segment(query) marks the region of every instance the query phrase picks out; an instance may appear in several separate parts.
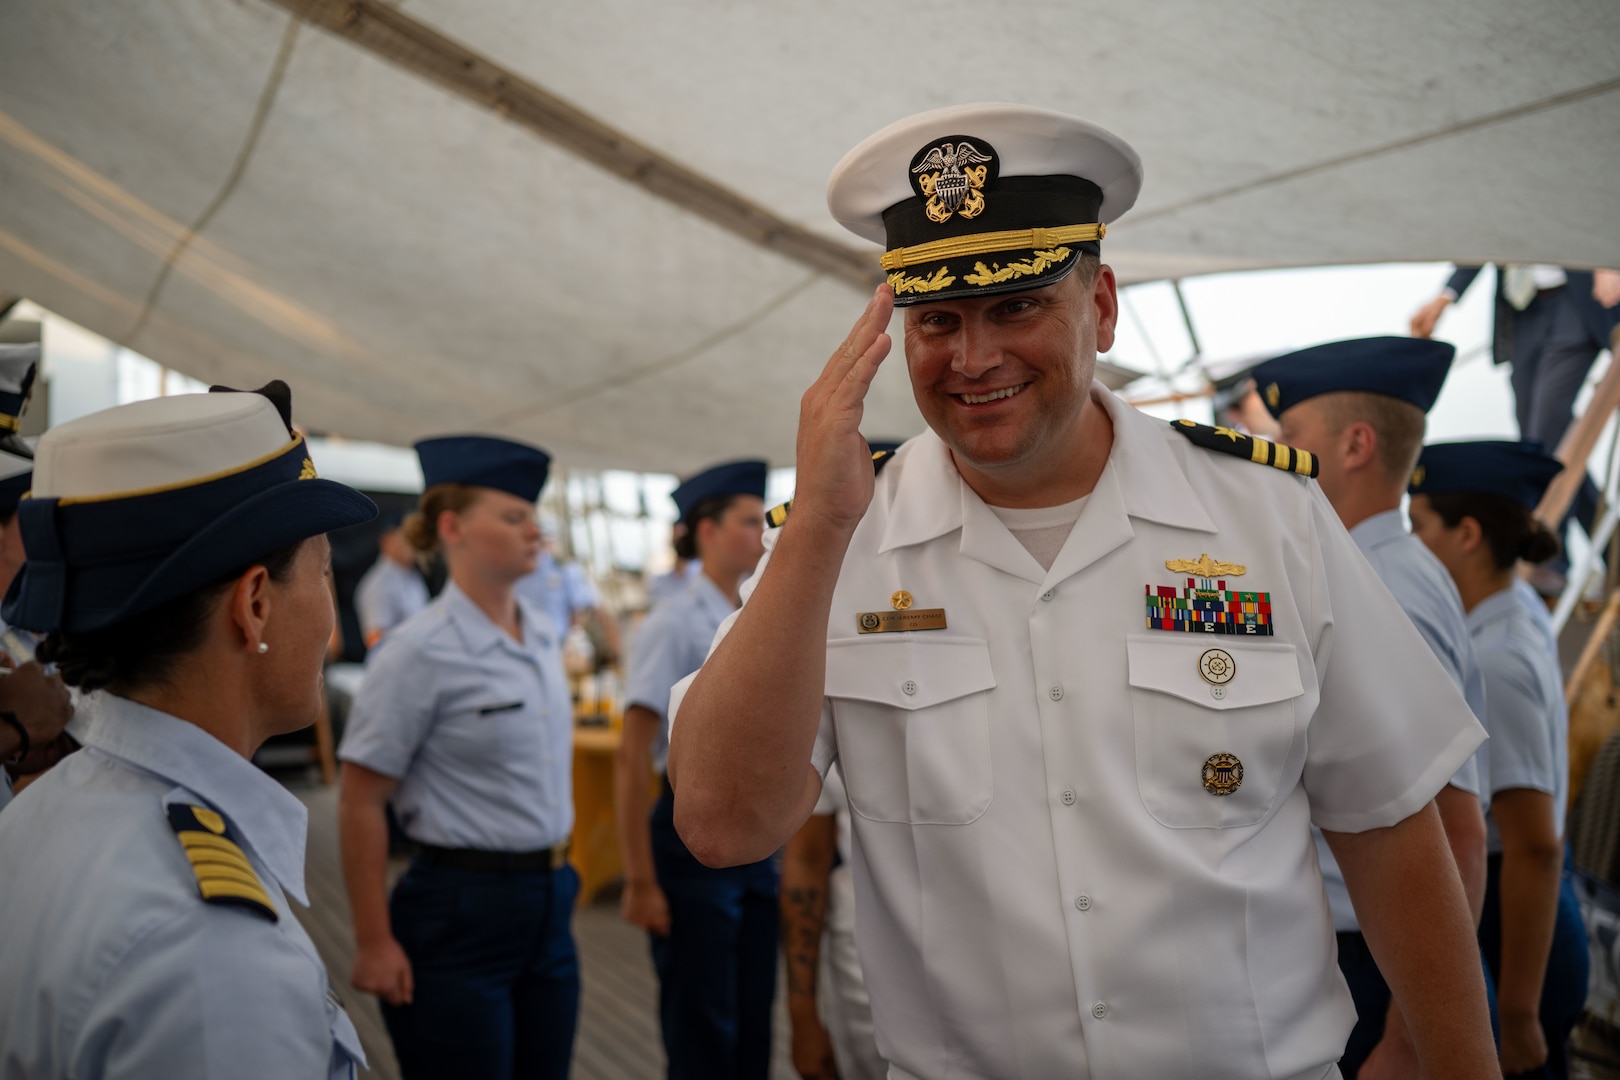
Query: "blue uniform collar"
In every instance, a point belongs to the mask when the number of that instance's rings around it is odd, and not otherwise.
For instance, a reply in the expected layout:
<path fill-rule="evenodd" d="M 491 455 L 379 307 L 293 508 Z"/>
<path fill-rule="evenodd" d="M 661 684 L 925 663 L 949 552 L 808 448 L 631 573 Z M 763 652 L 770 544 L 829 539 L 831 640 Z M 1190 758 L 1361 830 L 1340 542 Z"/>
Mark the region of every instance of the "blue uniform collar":
<path fill-rule="evenodd" d="M 86 697 L 79 707 L 92 713 L 80 741 L 185 789 L 171 794 L 173 802 L 193 796 L 224 816 L 245 846 L 249 847 L 284 891 L 302 906 L 308 906 L 304 876 L 308 820 L 307 810 L 299 800 L 265 773 L 196 725 L 120 697 L 104 692 Z"/>
<path fill-rule="evenodd" d="M 523 653 L 549 644 L 553 638 L 548 617 L 520 596 L 516 598 L 520 612 L 520 620 L 524 639 L 522 643 L 515 641 L 489 618 L 451 579 L 440 594 L 440 598 L 470 653 L 478 655 L 504 645 Z"/>
<path fill-rule="evenodd" d="M 1467 615 L 1467 621 L 1470 631 L 1476 631 L 1490 623 L 1524 610 L 1511 585 L 1479 602 Z"/>
<path fill-rule="evenodd" d="M 1400 510 L 1396 508 L 1368 517 L 1349 530 L 1352 539 L 1363 552 L 1367 551 L 1409 535 L 1404 526 Z"/>
<path fill-rule="evenodd" d="M 707 574 L 700 572 L 693 578 L 689 587 L 698 603 L 712 615 L 717 623 L 730 616 L 736 609 L 729 599 Z"/>

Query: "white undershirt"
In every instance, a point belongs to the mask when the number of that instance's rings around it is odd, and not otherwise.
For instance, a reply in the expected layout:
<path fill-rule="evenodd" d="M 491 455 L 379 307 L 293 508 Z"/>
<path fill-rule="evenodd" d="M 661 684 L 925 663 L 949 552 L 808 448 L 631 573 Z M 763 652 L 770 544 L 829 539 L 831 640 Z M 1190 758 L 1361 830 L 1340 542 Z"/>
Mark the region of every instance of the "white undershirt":
<path fill-rule="evenodd" d="M 990 506 L 991 510 L 1043 569 L 1049 571 L 1077 521 L 1089 495 L 1067 503 L 1049 507 L 1027 508 L 1013 508 Z"/>

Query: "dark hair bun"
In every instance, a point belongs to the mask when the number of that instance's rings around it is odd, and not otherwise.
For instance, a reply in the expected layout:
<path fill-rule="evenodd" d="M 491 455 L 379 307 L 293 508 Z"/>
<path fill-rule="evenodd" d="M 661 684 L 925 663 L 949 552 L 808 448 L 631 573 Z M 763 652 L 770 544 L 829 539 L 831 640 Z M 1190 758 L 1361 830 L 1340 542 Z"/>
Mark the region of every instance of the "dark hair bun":
<path fill-rule="evenodd" d="M 1537 520 L 1532 519 L 1532 526 L 1521 547 L 1520 558 L 1533 564 L 1540 564 L 1558 555 L 1561 549 L 1561 545 L 1556 535 L 1544 524 Z"/>

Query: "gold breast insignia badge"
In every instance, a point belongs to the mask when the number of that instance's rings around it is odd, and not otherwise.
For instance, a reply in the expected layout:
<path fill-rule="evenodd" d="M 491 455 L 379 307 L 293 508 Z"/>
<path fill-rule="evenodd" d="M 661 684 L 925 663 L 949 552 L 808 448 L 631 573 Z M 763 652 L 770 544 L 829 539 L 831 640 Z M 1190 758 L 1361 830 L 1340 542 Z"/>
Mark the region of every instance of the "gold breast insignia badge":
<path fill-rule="evenodd" d="M 1213 559 L 1205 552 L 1196 559 L 1171 559 L 1164 564 L 1170 572 L 1186 575 L 1184 587 L 1145 585 L 1147 625 L 1148 629 L 1270 637 L 1273 633 L 1270 593 L 1229 589 L 1227 579 L 1245 575 L 1247 566 Z"/>

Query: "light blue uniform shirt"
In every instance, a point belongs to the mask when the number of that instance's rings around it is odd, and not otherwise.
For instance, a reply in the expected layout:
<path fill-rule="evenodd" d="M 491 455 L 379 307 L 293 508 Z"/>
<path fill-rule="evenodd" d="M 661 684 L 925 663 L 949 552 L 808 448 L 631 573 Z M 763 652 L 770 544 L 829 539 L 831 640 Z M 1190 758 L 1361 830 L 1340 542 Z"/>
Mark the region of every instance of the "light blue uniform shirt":
<path fill-rule="evenodd" d="M 82 750 L 70 755 L 22 794 L 0 819 L 0 893 L 0 1076 L 238 1080 L 349 1077 L 364 1059 L 355 1030 L 331 989 L 322 960 L 288 905 L 287 897 L 307 906 L 303 869 L 308 814 L 297 799 L 243 758 L 194 725 L 103 692 L 86 698 Z M 260 911 L 205 902 L 181 843 L 167 820 L 167 806 L 177 803 L 209 807 L 222 815 L 280 915 L 274 923 Z"/>
<path fill-rule="evenodd" d="M 524 641 L 518 643 L 486 616 L 452 581 L 432 603 L 396 629 L 368 656 L 365 678 L 353 706 L 338 756 L 400 781 L 391 801 L 402 828 L 415 841 L 446 847 L 513 852 L 539 851 L 566 839 L 572 827 L 572 707 L 557 637 L 545 616 L 521 598 L 517 601 Z"/>
<path fill-rule="evenodd" d="M 1486 679 L 1475 654 L 1460 596 L 1447 570 L 1422 542 L 1405 530 L 1399 510 L 1391 510 L 1364 520 L 1349 531 L 1351 537 L 1458 688 L 1475 716 L 1483 723 L 1486 718 Z M 1314 830 L 1324 882 L 1337 933 L 1360 931 L 1342 873 L 1320 830 Z M 1488 790 L 1483 785 L 1487 742 L 1450 779 L 1450 785 L 1478 796 L 1488 804 Z"/>
<path fill-rule="evenodd" d="M 1484 599 L 1467 616 L 1478 659 L 1486 674 L 1488 790 L 1493 793 L 1522 787 L 1552 794 L 1557 834 L 1563 836 L 1568 788 L 1568 718 L 1558 663 L 1530 605 L 1541 603 L 1538 598 L 1528 599 L 1511 587 Z M 1503 849 L 1494 816 L 1487 813 L 1487 851 L 1495 855 Z"/>
<path fill-rule="evenodd" d="M 1550 651 L 1554 657 L 1558 657 L 1558 647 L 1549 610 L 1545 601 L 1525 579 L 1514 574 L 1513 589 L 1546 639 Z"/>
<path fill-rule="evenodd" d="M 699 669 L 707 656 L 719 626 L 736 609 L 707 575 L 699 573 L 684 590 L 676 593 L 652 610 L 636 637 L 629 661 L 625 706 L 639 705 L 657 714 L 664 724 L 652 748 L 654 768 L 661 774 L 667 769 L 670 691 L 677 682 Z"/>
<path fill-rule="evenodd" d="M 376 561 L 361 578 L 354 595 L 354 604 L 364 636 L 369 643 L 374 634 L 387 633 L 428 605 L 430 598 L 425 581 L 413 568 L 402 566 L 380 554 Z"/>
<path fill-rule="evenodd" d="M 516 583 L 517 593 L 544 612 L 552 620 L 559 641 L 569 631 L 574 613 L 599 606 L 599 596 L 579 563 L 559 564 L 549 551 L 542 551 L 535 571 Z"/>
<path fill-rule="evenodd" d="M 696 577 L 701 574 L 701 563 L 694 559 L 680 569 L 673 569 L 653 579 L 647 586 L 649 608 L 667 599 L 684 591 Z"/>

